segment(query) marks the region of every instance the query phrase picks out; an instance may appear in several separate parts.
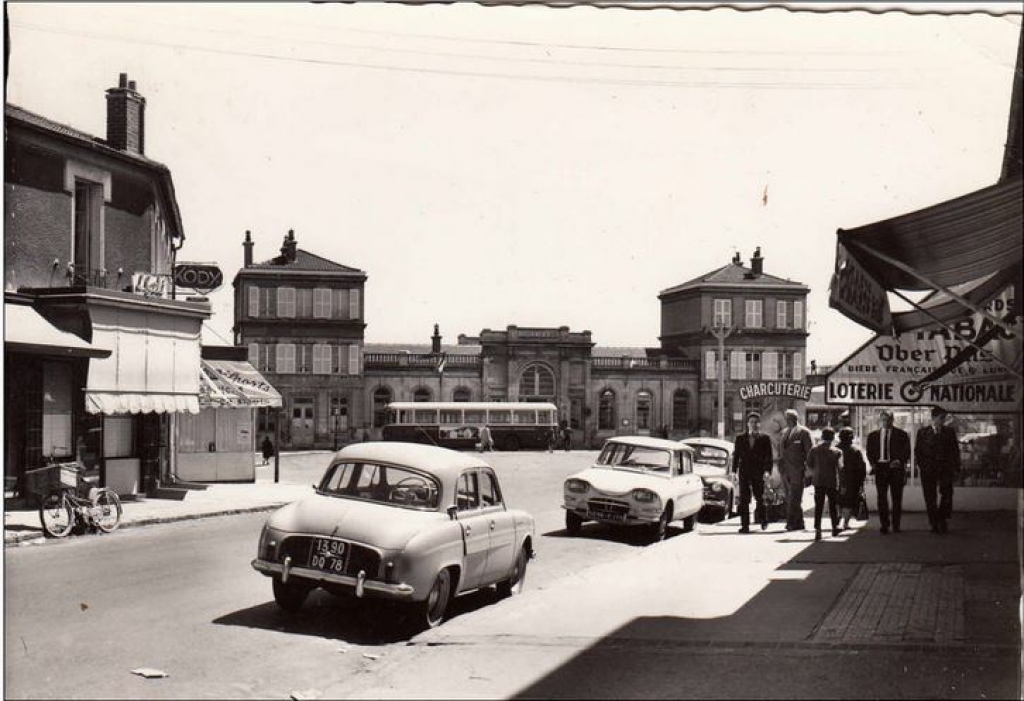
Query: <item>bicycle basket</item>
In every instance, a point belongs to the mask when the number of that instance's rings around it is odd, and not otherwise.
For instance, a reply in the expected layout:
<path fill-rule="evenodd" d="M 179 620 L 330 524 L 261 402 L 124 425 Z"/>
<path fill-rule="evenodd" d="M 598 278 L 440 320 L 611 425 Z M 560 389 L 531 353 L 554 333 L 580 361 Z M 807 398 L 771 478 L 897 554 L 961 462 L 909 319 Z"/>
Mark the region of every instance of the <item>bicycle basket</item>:
<path fill-rule="evenodd" d="M 53 490 L 61 487 L 61 467 L 58 463 L 24 471 L 24 489 L 26 496 L 30 496 L 36 499 L 40 499 Z"/>

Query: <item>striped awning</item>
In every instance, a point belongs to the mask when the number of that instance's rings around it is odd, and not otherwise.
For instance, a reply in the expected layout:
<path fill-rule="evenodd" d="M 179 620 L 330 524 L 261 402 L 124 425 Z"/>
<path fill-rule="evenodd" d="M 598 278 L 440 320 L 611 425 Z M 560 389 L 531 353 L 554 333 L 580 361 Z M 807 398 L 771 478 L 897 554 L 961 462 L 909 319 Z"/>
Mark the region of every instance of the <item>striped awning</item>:
<path fill-rule="evenodd" d="M 201 380 L 199 398 L 199 407 L 204 408 L 231 407 L 282 407 L 282 396 L 250 363 L 243 361 L 201 359 Z"/>

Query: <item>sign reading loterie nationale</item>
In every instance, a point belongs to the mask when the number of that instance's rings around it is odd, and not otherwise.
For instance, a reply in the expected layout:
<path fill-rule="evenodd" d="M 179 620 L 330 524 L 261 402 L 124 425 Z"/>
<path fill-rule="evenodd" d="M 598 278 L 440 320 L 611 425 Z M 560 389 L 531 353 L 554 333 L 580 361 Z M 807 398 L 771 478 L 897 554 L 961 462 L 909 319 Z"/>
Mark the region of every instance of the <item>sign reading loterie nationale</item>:
<path fill-rule="evenodd" d="M 877 336 L 835 367 L 827 376 L 825 396 L 826 403 L 841 405 L 941 406 L 949 411 L 964 413 L 1013 413 L 1022 410 L 1021 382 L 1001 364 L 985 354 L 977 353 L 933 381 L 921 384 L 924 379 L 971 345 L 938 324 L 901 334 L 897 337 Z M 986 338 L 983 348 L 1010 365 L 1019 367 L 1022 342 L 1022 325 L 1019 318 L 1009 331 L 997 328 L 988 320 L 976 315 L 966 315 L 950 327 L 971 342 Z M 987 305 L 987 310 L 996 313 L 1013 308 L 1013 287 Z"/>
<path fill-rule="evenodd" d="M 751 382 L 741 386 L 738 391 L 740 397 L 744 402 L 754 398 L 777 396 L 782 397 L 791 397 L 806 401 L 810 401 L 811 387 L 801 383 L 786 381 L 761 381 L 759 382 Z"/>
<path fill-rule="evenodd" d="M 830 288 L 829 306 L 839 311 L 849 318 L 878 333 L 886 333 L 891 330 L 892 320 L 886 291 L 878 281 L 854 258 L 843 244 L 839 243 L 837 247 L 835 272 L 832 277 Z"/>

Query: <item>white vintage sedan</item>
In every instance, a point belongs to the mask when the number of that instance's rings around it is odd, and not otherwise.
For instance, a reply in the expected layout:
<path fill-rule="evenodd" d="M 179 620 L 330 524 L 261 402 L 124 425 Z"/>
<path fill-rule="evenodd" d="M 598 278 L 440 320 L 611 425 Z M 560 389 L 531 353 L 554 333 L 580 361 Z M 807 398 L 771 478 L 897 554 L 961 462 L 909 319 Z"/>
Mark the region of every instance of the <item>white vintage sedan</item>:
<path fill-rule="evenodd" d="M 734 446 L 733 442 L 710 437 L 697 437 L 682 440 L 683 443 L 693 448 L 694 471 L 701 477 L 704 487 L 704 507 L 714 511 L 723 519 L 731 518 L 735 512 L 737 484 L 732 469 L 732 457 Z"/>
<path fill-rule="evenodd" d="M 272 578 L 274 598 L 284 610 L 297 611 L 313 588 L 320 587 L 337 593 L 384 598 L 409 603 L 418 628 L 440 625 L 450 602 L 456 595 L 496 584 L 505 596 L 521 590 L 535 539 L 534 519 L 528 513 L 506 507 L 496 473 L 478 457 L 432 446 L 390 442 L 370 442 L 351 445 L 336 453 L 313 495 L 276 510 L 268 519 L 260 536 L 257 558 L 251 564 L 256 570 Z"/>
<path fill-rule="evenodd" d="M 665 538 L 668 523 L 681 520 L 685 530 L 690 530 L 703 503 L 703 485 L 700 477 L 693 472 L 693 450 L 679 442 L 649 437 L 615 437 L 606 441 L 594 466 L 571 476 L 564 482 L 564 504 L 566 529 L 571 536 L 577 534 L 585 521 L 596 521 L 608 524 L 648 527 L 652 541 Z"/>

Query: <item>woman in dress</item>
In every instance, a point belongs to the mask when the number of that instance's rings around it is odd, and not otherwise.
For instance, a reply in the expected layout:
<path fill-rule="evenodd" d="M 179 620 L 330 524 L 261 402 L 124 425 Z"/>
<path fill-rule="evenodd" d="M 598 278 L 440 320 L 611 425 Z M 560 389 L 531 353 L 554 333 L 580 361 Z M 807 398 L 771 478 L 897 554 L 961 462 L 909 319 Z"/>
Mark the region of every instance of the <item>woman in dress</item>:
<path fill-rule="evenodd" d="M 839 441 L 838 448 L 843 452 L 843 460 L 839 483 L 839 505 L 842 511 L 843 528 L 848 530 L 851 517 L 856 513 L 862 489 L 866 476 L 866 463 L 860 450 L 853 446 L 854 430 L 847 425 L 839 431 Z"/>

